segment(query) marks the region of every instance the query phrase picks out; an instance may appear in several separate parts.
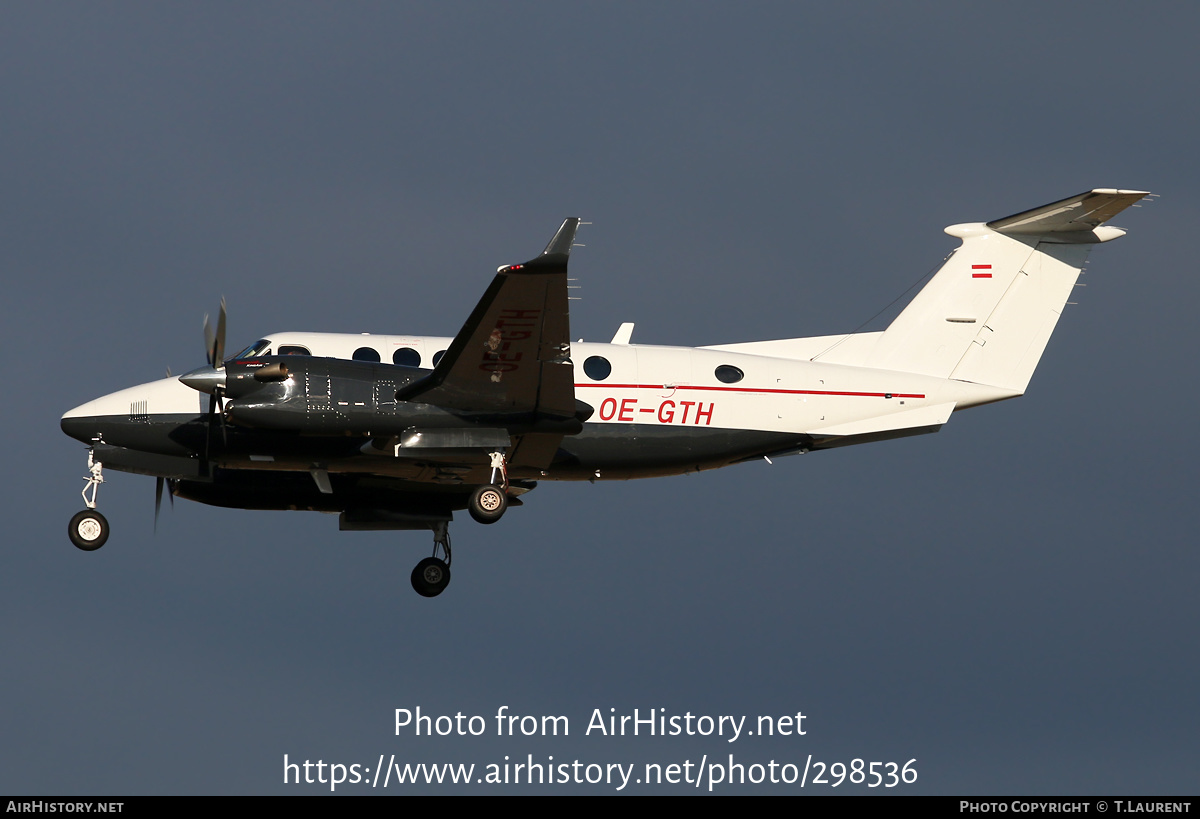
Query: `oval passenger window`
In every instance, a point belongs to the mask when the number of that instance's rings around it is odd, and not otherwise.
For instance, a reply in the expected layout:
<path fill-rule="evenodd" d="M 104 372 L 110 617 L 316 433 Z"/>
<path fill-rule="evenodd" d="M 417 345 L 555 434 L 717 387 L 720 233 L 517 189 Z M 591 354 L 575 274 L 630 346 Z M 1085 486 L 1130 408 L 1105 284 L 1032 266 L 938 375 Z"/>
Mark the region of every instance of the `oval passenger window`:
<path fill-rule="evenodd" d="M 586 359 L 583 365 L 584 372 L 592 381 L 602 381 L 608 378 L 611 373 L 611 364 L 606 358 L 599 356 L 591 356 Z"/>
<path fill-rule="evenodd" d="M 745 377 L 743 371 L 736 367 L 729 365 L 721 365 L 715 369 L 714 374 L 719 381 L 729 384 L 736 383 L 742 380 Z"/>
<path fill-rule="evenodd" d="M 374 349 L 370 347 L 361 347 L 354 351 L 352 358 L 357 361 L 380 362 L 381 360 L 380 354 Z"/>
<path fill-rule="evenodd" d="M 415 367 L 419 367 L 421 363 L 421 356 L 418 351 L 410 347 L 402 347 L 395 350 L 392 357 L 393 364 L 401 366 Z"/>

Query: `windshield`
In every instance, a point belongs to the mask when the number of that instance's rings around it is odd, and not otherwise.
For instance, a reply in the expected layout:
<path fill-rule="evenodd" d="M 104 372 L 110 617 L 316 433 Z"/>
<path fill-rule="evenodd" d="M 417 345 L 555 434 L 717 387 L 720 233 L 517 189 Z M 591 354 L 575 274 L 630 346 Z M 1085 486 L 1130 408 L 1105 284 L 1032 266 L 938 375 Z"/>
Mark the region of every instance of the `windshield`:
<path fill-rule="evenodd" d="M 262 339 L 249 346 L 240 352 L 233 356 L 232 360 L 239 360 L 256 357 L 262 355 L 269 355 L 270 341 L 266 339 Z"/>

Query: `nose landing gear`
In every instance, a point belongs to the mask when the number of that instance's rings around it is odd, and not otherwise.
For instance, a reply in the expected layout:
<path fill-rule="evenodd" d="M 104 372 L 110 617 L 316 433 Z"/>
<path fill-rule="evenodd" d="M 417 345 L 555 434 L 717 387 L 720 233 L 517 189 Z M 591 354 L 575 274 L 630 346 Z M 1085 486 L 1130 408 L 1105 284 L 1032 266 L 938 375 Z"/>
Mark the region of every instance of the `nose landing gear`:
<path fill-rule="evenodd" d="M 104 482 L 102 471 L 102 463 L 94 460 L 93 451 L 89 448 L 88 455 L 89 476 L 84 477 L 86 484 L 81 494 L 88 508 L 75 514 L 69 523 L 68 532 L 71 542 L 78 548 L 85 551 L 94 551 L 103 546 L 109 534 L 109 525 L 105 517 L 96 510 L 96 499 L 99 485 Z"/>

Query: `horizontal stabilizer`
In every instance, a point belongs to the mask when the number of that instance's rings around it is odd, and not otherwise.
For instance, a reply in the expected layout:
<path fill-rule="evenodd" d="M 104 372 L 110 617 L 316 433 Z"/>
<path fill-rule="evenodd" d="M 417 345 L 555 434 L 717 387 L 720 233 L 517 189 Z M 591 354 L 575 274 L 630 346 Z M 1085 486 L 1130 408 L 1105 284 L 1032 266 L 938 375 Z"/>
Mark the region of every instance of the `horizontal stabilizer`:
<path fill-rule="evenodd" d="M 1144 198 L 1149 192 L 1112 189 L 1095 189 L 1056 202 L 986 223 L 988 228 L 1007 235 L 1042 236 L 1054 234 L 1089 234 L 1122 211 Z M 1102 233 L 1096 238 L 1083 239 L 1092 242 L 1104 239 Z M 1071 239 L 1070 235 L 1059 238 Z"/>

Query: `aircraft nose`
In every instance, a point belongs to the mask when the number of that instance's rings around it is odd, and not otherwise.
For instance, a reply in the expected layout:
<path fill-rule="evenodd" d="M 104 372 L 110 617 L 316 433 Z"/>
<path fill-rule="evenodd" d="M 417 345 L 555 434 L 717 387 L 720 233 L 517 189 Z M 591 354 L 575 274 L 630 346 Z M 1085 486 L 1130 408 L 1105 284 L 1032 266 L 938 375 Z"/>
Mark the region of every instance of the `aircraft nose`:
<path fill-rule="evenodd" d="M 93 439 L 99 436 L 95 417 L 84 416 L 78 412 L 83 407 L 78 407 L 65 414 L 60 421 L 60 426 L 63 432 L 69 436 L 84 443 L 91 443 Z"/>

